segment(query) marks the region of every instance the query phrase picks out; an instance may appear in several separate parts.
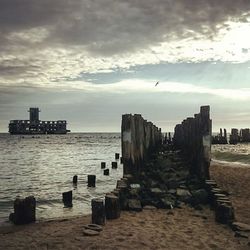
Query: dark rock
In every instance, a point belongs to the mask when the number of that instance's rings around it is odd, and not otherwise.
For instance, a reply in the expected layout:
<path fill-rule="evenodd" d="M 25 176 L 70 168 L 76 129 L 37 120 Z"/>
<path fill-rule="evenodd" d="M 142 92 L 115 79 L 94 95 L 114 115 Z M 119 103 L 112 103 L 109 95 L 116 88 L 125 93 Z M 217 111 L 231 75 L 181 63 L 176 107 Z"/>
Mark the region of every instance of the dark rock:
<path fill-rule="evenodd" d="M 189 202 L 192 196 L 190 192 L 186 189 L 184 189 L 178 188 L 176 194 L 180 201 L 187 202 Z"/>
<path fill-rule="evenodd" d="M 128 202 L 128 209 L 131 211 L 135 211 L 139 212 L 142 211 L 142 206 L 140 200 L 133 199 L 129 199 Z"/>
<path fill-rule="evenodd" d="M 235 231 L 235 237 L 248 238 L 248 235 L 246 233 L 238 232 L 240 231 Z"/>
<path fill-rule="evenodd" d="M 140 184 L 136 183 L 132 183 L 131 182 L 130 187 L 136 189 L 140 189 L 141 188 Z"/>
<path fill-rule="evenodd" d="M 174 204 L 175 202 L 174 201 L 167 198 L 163 198 L 161 199 L 162 207 L 160 208 L 173 209 L 174 208 Z"/>
<path fill-rule="evenodd" d="M 206 190 L 204 189 L 200 189 L 198 190 L 192 191 L 192 195 L 195 203 L 198 204 L 207 204 L 208 200 L 208 194 Z"/>
<path fill-rule="evenodd" d="M 179 182 L 178 181 L 174 179 L 170 179 L 170 181 L 169 179 L 167 183 L 168 189 L 175 189 L 179 187 Z"/>
<path fill-rule="evenodd" d="M 129 196 L 132 198 L 136 198 L 136 199 L 140 197 L 140 189 L 135 188 L 131 188 L 129 191 Z"/>
<path fill-rule="evenodd" d="M 93 230 L 99 232 L 103 230 L 102 228 L 103 227 L 97 224 L 88 224 L 83 227 L 86 229 L 88 229 Z"/>
<path fill-rule="evenodd" d="M 204 209 L 198 204 L 194 206 L 194 207 L 195 210 L 199 210 L 200 211 Z"/>
<path fill-rule="evenodd" d="M 231 226 L 234 231 L 237 231 L 250 232 L 250 225 L 244 223 L 238 222 L 233 222 Z"/>
<path fill-rule="evenodd" d="M 175 195 L 177 191 L 176 189 L 171 189 L 166 192 L 172 195 Z"/>
<path fill-rule="evenodd" d="M 159 189 L 161 188 L 151 188 L 150 190 L 153 195 L 156 196 L 160 197 L 166 194 L 166 191 L 164 190 Z"/>
<path fill-rule="evenodd" d="M 83 232 L 84 235 L 87 236 L 96 236 L 100 234 L 100 232 L 94 230 L 88 229 L 84 229 Z"/>
<path fill-rule="evenodd" d="M 144 210 L 155 210 L 158 208 L 154 206 L 146 205 L 148 206 L 144 206 L 143 209 Z"/>

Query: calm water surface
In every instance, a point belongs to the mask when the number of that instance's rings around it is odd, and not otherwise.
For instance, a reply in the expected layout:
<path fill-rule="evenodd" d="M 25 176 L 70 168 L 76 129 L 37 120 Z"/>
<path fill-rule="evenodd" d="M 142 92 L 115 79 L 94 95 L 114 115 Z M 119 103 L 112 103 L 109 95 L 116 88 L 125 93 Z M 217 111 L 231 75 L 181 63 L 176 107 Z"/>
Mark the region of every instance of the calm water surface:
<path fill-rule="evenodd" d="M 114 170 L 110 169 L 110 176 L 104 176 L 100 166 L 101 161 L 105 161 L 109 169 L 116 153 L 120 153 L 120 134 L 108 133 L 83 133 L 75 134 L 71 133 L 66 135 L 28 135 L 22 136 L 18 135 L 0 134 L 0 222 L 8 221 L 8 215 L 13 209 L 13 201 L 17 195 L 23 196 L 34 195 L 37 200 L 37 219 L 44 219 L 77 215 L 90 213 L 90 202 L 92 198 L 105 196 L 104 194 L 114 189 L 117 179 L 121 178 L 122 174 L 122 165 L 118 164 L 118 169 Z M 73 190 L 73 208 L 63 208 L 62 199 L 62 192 Z M 96 188 L 87 188 L 87 174 L 95 174 L 97 179 L 96 182 Z M 76 188 L 72 184 L 72 177 L 78 174 L 78 184 Z"/>

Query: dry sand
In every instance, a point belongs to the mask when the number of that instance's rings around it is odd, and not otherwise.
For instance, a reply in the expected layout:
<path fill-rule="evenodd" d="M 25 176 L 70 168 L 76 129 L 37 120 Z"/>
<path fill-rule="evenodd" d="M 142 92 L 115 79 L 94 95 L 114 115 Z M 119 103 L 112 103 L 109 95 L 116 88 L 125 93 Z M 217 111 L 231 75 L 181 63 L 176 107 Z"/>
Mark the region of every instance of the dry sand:
<path fill-rule="evenodd" d="M 112 221 L 108 221 L 99 236 L 83 236 L 83 226 L 91 221 L 89 216 L 58 220 L 47 222 L 43 222 L 22 226 L 13 226 L 0 228 L 0 249 L 66 249 L 159 249 L 228 249 L 250 249 L 249 240 L 234 237 L 234 232 L 227 226 L 215 223 L 214 214 L 207 206 L 201 212 L 185 206 L 183 208 L 171 210 L 144 210 L 138 213 L 132 212 L 122 212 L 121 218 Z M 222 188 L 229 190 L 231 198 L 236 209 L 236 215 L 238 220 L 250 224 L 250 215 L 249 211 L 250 203 L 250 176 L 249 169 L 236 169 L 232 167 L 217 165 L 211 165 L 211 174 L 217 181 Z"/>
<path fill-rule="evenodd" d="M 219 187 L 229 192 L 230 196 L 229 196 L 233 204 L 235 210 L 236 220 L 242 222 L 246 223 L 250 225 L 250 168 L 246 166 L 242 165 L 238 165 L 227 163 L 212 163 L 210 167 L 210 171 L 211 177 L 217 181 Z"/>

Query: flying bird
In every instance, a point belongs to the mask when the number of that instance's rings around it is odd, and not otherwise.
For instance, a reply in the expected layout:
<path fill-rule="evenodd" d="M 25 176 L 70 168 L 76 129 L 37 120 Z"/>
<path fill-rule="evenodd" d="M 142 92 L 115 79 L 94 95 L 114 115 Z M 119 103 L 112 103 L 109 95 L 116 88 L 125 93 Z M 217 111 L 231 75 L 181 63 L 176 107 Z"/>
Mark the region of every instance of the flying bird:
<path fill-rule="evenodd" d="M 155 87 L 159 84 L 159 80 L 155 85 Z"/>

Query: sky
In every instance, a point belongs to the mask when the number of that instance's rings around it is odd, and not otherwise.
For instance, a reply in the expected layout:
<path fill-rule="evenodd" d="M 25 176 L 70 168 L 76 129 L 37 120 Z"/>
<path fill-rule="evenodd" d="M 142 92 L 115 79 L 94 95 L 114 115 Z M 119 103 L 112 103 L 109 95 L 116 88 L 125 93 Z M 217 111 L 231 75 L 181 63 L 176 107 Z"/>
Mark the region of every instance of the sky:
<path fill-rule="evenodd" d="M 0 0 L 0 132 L 7 132 L 10 119 L 28 119 L 28 107 L 40 107 L 40 120 L 67 120 L 69 129 L 73 132 L 120 132 L 122 114 L 131 113 L 140 113 L 145 118 L 153 122 L 164 131 L 173 131 L 175 125 L 179 123 L 185 118 L 199 112 L 200 105 L 210 105 L 213 122 L 213 132 L 222 127 L 229 129 L 233 127 L 239 128 L 250 127 L 250 0 L 244 0 L 83 0 Z"/>

